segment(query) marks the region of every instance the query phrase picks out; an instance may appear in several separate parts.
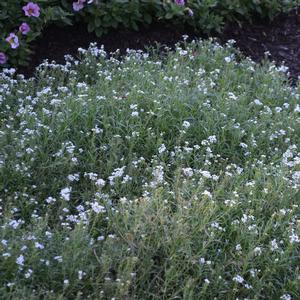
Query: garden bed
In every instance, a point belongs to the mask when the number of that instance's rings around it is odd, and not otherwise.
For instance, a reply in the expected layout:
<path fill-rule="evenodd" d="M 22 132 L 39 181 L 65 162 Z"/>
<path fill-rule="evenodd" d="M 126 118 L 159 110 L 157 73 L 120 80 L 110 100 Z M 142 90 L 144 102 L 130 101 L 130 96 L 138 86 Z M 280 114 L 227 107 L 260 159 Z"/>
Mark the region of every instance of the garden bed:
<path fill-rule="evenodd" d="M 144 49 L 149 46 L 154 46 L 158 43 L 171 46 L 181 39 L 182 35 L 186 34 L 193 38 L 204 38 L 208 36 L 201 35 L 197 35 L 190 29 L 175 29 L 164 24 L 157 23 L 148 28 L 143 28 L 139 31 L 121 30 L 113 30 L 109 33 L 99 38 L 94 33 L 88 33 L 85 24 L 77 24 L 74 26 L 59 27 L 54 25 L 47 28 L 42 36 L 33 44 L 34 54 L 32 55 L 30 65 L 27 67 L 20 68 L 19 72 L 24 73 L 27 77 L 33 75 L 35 68 L 45 59 L 54 60 L 59 63 L 64 63 L 64 55 L 69 54 L 76 56 L 78 47 L 87 48 L 91 42 L 96 42 L 100 45 L 104 45 L 105 49 L 110 52 L 119 48 L 123 54 L 127 48 L 134 49 Z M 245 55 L 250 56 L 255 62 L 260 62 L 267 57 L 280 65 L 283 61 L 289 69 L 290 77 L 295 80 L 300 74 L 300 17 L 295 10 L 288 14 L 283 14 L 274 19 L 271 23 L 258 19 L 251 24 L 246 22 L 239 26 L 236 24 L 228 24 L 225 28 L 223 34 L 218 35 L 219 40 L 223 43 L 230 39 L 236 40 L 236 45 Z"/>
<path fill-rule="evenodd" d="M 274 299 L 287 300 L 300 299 L 300 205 L 300 85 L 292 85 L 287 80 L 284 67 L 265 61 L 259 64 L 240 54 L 235 45 L 258 62 L 264 59 L 266 50 L 280 65 L 283 58 L 291 71 L 291 79 L 300 74 L 297 60 L 299 33 L 296 13 L 286 16 L 280 16 L 270 25 L 259 21 L 239 28 L 229 24 L 217 39 L 224 45 L 205 39 L 188 43 L 182 35 L 187 34 L 192 39 L 199 37 L 190 30 L 173 30 L 160 23 L 136 32 L 120 30 L 99 38 L 86 32 L 84 24 L 71 27 L 48 27 L 43 37 L 36 41 L 30 67 L 18 71 L 32 77 L 14 76 L 15 69 L 4 69 L 0 77 L 0 299 Z M 146 52 L 133 50 L 155 45 L 155 41 L 169 46 Z M 19 40 L 8 40 L 14 48 Z M 26 48 L 19 47 L 20 53 L 26 53 Z M 50 61 L 40 64 L 47 56 Z M 179 39 L 183 43 L 174 45 Z"/>
<path fill-rule="evenodd" d="M 39 67 L 35 79 L 11 78 L 8 70 L 0 76 L 1 96 L 0 125 L 0 244 L 0 294 L 3 299 L 256 299 L 300 300 L 299 248 L 300 244 L 300 105 L 300 88 L 288 85 L 284 74 L 272 64 L 259 65 L 248 59 L 241 59 L 229 42 L 225 47 L 206 41 L 200 41 L 161 55 L 130 51 L 121 59 L 115 54 L 110 59 L 104 50 L 92 46 L 87 50 L 80 49 L 80 62 L 69 57 L 66 66 L 45 63 Z"/>

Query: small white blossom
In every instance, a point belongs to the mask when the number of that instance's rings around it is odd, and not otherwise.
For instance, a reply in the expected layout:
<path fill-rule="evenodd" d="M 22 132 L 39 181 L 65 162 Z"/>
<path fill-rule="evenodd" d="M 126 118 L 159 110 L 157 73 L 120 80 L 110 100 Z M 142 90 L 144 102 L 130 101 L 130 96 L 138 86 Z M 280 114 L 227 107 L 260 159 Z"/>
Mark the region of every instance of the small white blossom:
<path fill-rule="evenodd" d="M 23 266 L 25 261 L 25 259 L 23 255 L 22 254 L 16 259 L 16 263 L 21 266 Z"/>
<path fill-rule="evenodd" d="M 188 129 L 190 127 L 190 123 L 188 121 L 184 121 L 182 126 L 186 129 Z"/>
<path fill-rule="evenodd" d="M 104 207 L 98 204 L 100 203 L 97 202 L 93 202 L 91 205 L 93 211 L 98 214 L 98 213 L 105 212 L 105 207 Z"/>
<path fill-rule="evenodd" d="M 292 300 L 292 298 L 290 294 L 283 294 L 280 298 L 280 300 Z"/>
<path fill-rule="evenodd" d="M 238 283 L 243 283 L 244 282 L 244 278 L 242 276 L 238 275 L 237 274 L 234 278 L 233 276 L 233 281 L 237 282 Z"/>
<path fill-rule="evenodd" d="M 70 200 L 70 196 L 72 189 L 71 187 L 67 187 L 63 189 L 60 191 L 61 198 L 62 197 L 65 201 L 69 201 Z"/>

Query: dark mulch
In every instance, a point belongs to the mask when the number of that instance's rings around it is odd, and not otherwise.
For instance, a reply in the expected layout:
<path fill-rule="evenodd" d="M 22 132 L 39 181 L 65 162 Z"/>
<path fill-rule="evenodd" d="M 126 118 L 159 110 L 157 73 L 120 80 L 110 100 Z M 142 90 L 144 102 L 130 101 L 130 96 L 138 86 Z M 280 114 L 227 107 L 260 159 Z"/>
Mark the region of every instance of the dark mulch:
<path fill-rule="evenodd" d="M 270 52 L 269 59 L 274 61 L 279 64 L 285 61 L 285 66 L 289 67 L 290 77 L 295 80 L 300 74 L 300 8 L 298 15 L 296 10 L 287 15 L 279 15 L 274 21 L 270 23 L 262 21 L 253 22 L 253 24 L 246 23 L 241 27 L 231 24 L 226 27 L 221 38 L 222 42 L 230 39 L 234 39 L 238 48 L 246 55 L 250 57 L 257 62 L 260 62 L 265 56 L 265 52 Z"/>
<path fill-rule="evenodd" d="M 78 47 L 87 48 L 91 42 L 97 42 L 98 46 L 103 45 L 107 52 L 112 52 L 119 49 L 121 53 L 125 53 L 127 48 L 136 50 L 143 49 L 150 46 L 156 46 L 157 43 L 171 47 L 177 42 L 182 39 L 182 35 L 187 34 L 191 37 L 196 37 L 191 30 L 182 30 L 171 28 L 164 24 L 156 23 L 147 28 L 142 28 L 138 31 L 132 31 L 125 29 L 113 30 L 107 34 L 99 38 L 95 34 L 87 32 L 86 25 L 84 24 L 77 24 L 70 26 L 59 27 L 54 25 L 47 28 L 41 38 L 35 41 L 33 45 L 34 54 L 33 54 L 28 67 L 18 69 L 18 71 L 26 76 L 30 76 L 33 75 L 34 69 L 47 57 L 50 61 L 54 60 L 59 63 L 64 63 L 64 54 L 70 54 L 76 57 L 78 53 L 77 51 Z"/>
<path fill-rule="evenodd" d="M 201 37 L 196 35 L 190 30 L 180 30 L 173 27 L 169 27 L 164 24 L 155 24 L 147 28 L 142 28 L 137 32 L 124 29 L 114 30 L 98 39 L 94 34 L 87 32 L 85 25 L 79 24 L 69 27 L 65 27 L 51 26 L 45 30 L 43 36 L 36 41 L 33 45 L 34 53 L 31 58 L 30 65 L 25 68 L 20 68 L 19 72 L 29 76 L 33 75 L 35 66 L 39 65 L 46 58 L 63 64 L 65 54 L 70 54 L 76 56 L 78 47 L 87 48 L 90 42 L 96 42 L 100 45 L 104 45 L 106 50 L 110 52 L 119 49 L 124 53 L 127 48 L 134 49 L 143 49 L 148 46 L 155 45 L 155 42 L 170 46 L 182 39 L 182 34 L 187 34 L 191 37 Z M 286 66 L 289 67 L 290 77 L 295 80 L 300 74 L 300 13 L 299 16 L 295 10 L 289 14 L 281 15 L 271 22 L 261 20 L 257 20 L 251 24 L 249 23 L 243 23 L 241 27 L 236 24 L 230 24 L 226 26 L 224 32 L 218 37 L 221 42 L 225 42 L 230 39 L 236 40 L 236 46 L 246 55 L 259 62 L 266 57 L 265 52 L 270 52 L 270 59 L 275 61 L 279 64 L 284 61 Z"/>

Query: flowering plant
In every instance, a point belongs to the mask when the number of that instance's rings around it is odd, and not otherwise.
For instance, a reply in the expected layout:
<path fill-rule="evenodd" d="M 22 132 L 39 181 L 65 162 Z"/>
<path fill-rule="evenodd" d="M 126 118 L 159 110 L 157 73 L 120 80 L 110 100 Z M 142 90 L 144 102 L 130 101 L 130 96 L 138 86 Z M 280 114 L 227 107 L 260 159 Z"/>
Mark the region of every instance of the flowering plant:
<path fill-rule="evenodd" d="M 88 32 L 95 32 L 97 36 L 100 36 L 111 28 L 125 27 L 131 29 L 138 30 L 140 24 L 149 25 L 154 21 L 167 19 L 168 20 L 176 18 L 191 17 L 192 12 L 188 7 L 188 5 L 185 0 L 117 0 L 112 1 L 102 0 L 74 0 L 72 7 L 78 17 L 83 19 L 88 25 Z M 69 1 L 63 0 L 66 5 Z"/>
<path fill-rule="evenodd" d="M 98 37 L 112 28 L 124 27 L 137 30 L 140 24 L 148 25 L 155 21 L 166 21 L 173 26 L 181 26 L 186 24 L 198 31 L 202 33 L 211 34 L 211 32 L 221 31 L 222 27 L 226 21 L 239 21 L 243 19 L 250 19 L 255 15 L 259 15 L 265 18 L 272 18 L 280 12 L 296 6 L 299 0 L 261 0 L 263 1 L 236 0 L 157 0 L 73 0 L 72 5 L 66 0 L 61 0 L 67 7 L 71 7 L 77 16 L 85 21 L 88 25 L 88 31 L 95 32 Z"/>
<path fill-rule="evenodd" d="M 62 21 L 66 23 L 70 23 L 70 13 L 63 9 L 59 0 L 51 0 L 47 1 L 43 0 L 24 1 L 16 0 L 11 0 L 9 1 L 1 1 L 0 4 L 0 55 L 0 66 L 13 65 L 23 65 L 27 64 L 30 52 L 29 45 L 31 41 L 38 37 L 45 25 L 52 21 Z"/>

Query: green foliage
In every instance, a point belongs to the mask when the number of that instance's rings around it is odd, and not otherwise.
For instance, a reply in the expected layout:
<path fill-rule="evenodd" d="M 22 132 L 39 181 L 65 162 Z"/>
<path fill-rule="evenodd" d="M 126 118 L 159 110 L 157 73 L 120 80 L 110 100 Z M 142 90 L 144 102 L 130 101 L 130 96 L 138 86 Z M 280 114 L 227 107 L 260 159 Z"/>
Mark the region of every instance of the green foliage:
<path fill-rule="evenodd" d="M 99 1 L 85 7 L 80 13 L 84 21 L 87 22 L 89 32 L 94 31 L 99 36 L 107 32 L 111 28 L 125 27 L 131 29 L 138 30 L 139 25 L 144 24 L 149 25 L 157 16 L 162 14 L 163 8 L 161 1 L 158 0 L 154 1 L 143 1 L 135 0 L 131 1 L 125 0 L 117 0 L 115 1 Z"/>
<path fill-rule="evenodd" d="M 176 46 L 176 50 L 160 56 L 154 51 L 151 55 L 138 51 L 130 51 L 121 59 L 117 53 L 111 55 L 93 45 L 87 50 L 80 50 L 80 62 L 69 56 L 67 65 L 45 63 L 38 68 L 35 78 L 26 80 L 20 76 L 9 75 L 9 70 L 0 74 L 0 293 L 2 299 L 268 299 L 300 299 L 300 205 L 300 86 L 290 86 L 281 68 L 269 63 L 257 65 L 249 59 L 245 59 L 229 44 L 225 47 L 206 41 L 200 41 Z"/>
<path fill-rule="evenodd" d="M 106 0 L 102 1 L 96 1 L 91 5 L 87 5 L 84 9 L 80 11 L 80 14 L 88 25 L 88 31 L 95 31 L 98 36 L 107 32 L 111 28 L 124 27 L 137 30 L 140 24 L 148 25 L 155 21 L 165 21 L 172 25 L 180 26 L 187 24 L 191 26 L 198 32 L 210 33 L 218 31 L 221 31 L 222 27 L 226 21 L 239 21 L 243 19 L 250 19 L 256 15 L 265 18 L 272 18 L 282 11 L 286 11 L 298 4 L 297 0 L 286 1 L 282 0 L 264 0 L 260 1 L 254 0 L 200 0 L 187 0 L 184 6 L 179 6 L 172 0 L 116 0 L 112 1 Z"/>

